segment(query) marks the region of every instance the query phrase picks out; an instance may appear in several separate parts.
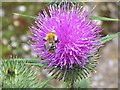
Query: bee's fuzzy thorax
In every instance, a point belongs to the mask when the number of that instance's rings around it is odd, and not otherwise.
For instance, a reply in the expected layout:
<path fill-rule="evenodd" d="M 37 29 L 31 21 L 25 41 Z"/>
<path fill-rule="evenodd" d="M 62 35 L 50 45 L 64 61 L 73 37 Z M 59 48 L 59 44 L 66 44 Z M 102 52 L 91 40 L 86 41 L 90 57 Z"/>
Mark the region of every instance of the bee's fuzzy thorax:
<path fill-rule="evenodd" d="M 52 32 L 48 33 L 46 36 L 46 40 L 49 41 L 55 41 L 56 39 L 56 34 Z"/>

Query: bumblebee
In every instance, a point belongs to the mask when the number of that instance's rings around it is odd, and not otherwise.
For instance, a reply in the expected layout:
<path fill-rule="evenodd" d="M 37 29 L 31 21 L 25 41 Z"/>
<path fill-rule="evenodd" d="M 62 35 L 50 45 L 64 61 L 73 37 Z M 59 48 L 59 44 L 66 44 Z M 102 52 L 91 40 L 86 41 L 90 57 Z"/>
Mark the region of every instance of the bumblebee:
<path fill-rule="evenodd" d="M 45 38 L 45 42 L 46 41 L 44 45 L 45 49 L 51 53 L 54 53 L 57 47 L 57 45 L 56 45 L 59 41 L 56 34 L 53 32 L 51 32 L 47 34 Z"/>

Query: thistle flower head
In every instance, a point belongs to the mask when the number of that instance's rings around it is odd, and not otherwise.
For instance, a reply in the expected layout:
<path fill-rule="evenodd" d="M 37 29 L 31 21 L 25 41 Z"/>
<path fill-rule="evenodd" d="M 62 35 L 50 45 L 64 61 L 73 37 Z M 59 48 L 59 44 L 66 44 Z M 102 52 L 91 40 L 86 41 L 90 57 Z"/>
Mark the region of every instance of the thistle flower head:
<path fill-rule="evenodd" d="M 44 58 L 44 63 L 48 63 L 48 68 L 55 67 L 60 67 L 61 69 L 61 70 L 65 68 L 70 69 L 68 68 L 73 68 L 74 65 L 78 65 L 82 68 L 84 68 L 85 67 L 87 63 L 89 63 L 88 57 L 92 56 L 94 57 L 95 56 L 94 52 L 100 47 L 100 42 L 97 42 L 97 41 L 100 37 L 99 33 L 103 30 L 101 27 L 96 25 L 96 22 L 95 22 L 91 20 L 90 19 L 91 14 L 85 10 L 82 6 L 80 7 L 77 5 L 73 6 L 72 7 L 70 3 L 65 3 L 62 5 L 52 5 L 48 7 L 49 14 L 44 9 L 41 14 L 40 12 L 35 21 L 35 23 L 36 25 L 31 26 L 31 30 L 33 34 L 34 35 L 30 37 L 32 40 L 31 45 L 33 49 L 37 54 L 43 58 Z M 50 45 L 49 39 L 48 41 L 46 40 L 46 36 L 50 33 L 54 33 L 57 37 L 58 42 L 52 42 L 55 44 L 54 51 L 53 53 L 46 49 L 45 45 L 47 41 Z"/>

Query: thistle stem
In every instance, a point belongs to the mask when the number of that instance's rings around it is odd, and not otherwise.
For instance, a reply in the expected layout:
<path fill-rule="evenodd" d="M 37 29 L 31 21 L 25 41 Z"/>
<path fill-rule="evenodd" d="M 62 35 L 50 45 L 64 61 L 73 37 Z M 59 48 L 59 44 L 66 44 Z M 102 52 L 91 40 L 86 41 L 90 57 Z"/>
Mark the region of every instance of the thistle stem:
<path fill-rule="evenodd" d="M 67 88 L 72 88 L 69 90 L 73 90 L 71 89 L 74 88 L 74 78 L 71 78 L 71 80 L 66 82 Z"/>
<path fill-rule="evenodd" d="M 71 87 L 69 88 L 74 88 L 74 76 L 71 81 Z"/>

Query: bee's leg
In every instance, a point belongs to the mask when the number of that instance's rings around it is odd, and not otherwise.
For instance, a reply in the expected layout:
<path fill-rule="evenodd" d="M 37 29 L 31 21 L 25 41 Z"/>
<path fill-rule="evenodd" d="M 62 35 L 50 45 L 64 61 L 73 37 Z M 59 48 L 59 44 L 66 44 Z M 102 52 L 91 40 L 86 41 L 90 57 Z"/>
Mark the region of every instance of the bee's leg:
<path fill-rule="evenodd" d="M 46 45 L 44 43 L 44 47 L 46 50 Z"/>
<path fill-rule="evenodd" d="M 42 38 L 43 41 L 46 41 L 46 39 Z"/>
<path fill-rule="evenodd" d="M 51 47 L 44 44 L 44 48 L 48 51 L 49 51 Z"/>
<path fill-rule="evenodd" d="M 56 43 L 59 43 L 60 41 L 58 39 L 54 42 Z"/>

